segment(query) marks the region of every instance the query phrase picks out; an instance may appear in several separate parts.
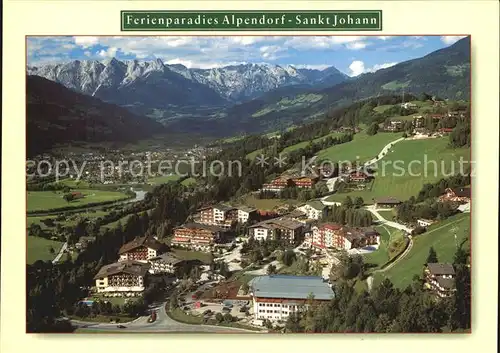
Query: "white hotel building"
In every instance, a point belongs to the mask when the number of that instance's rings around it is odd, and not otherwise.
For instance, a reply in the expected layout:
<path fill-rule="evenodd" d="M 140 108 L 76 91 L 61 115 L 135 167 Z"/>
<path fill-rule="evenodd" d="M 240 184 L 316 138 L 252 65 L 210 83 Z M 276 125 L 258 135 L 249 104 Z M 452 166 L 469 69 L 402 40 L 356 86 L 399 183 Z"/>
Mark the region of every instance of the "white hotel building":
<path fill-rule="evenodd" d="M 299 312 L 305 308 L 310 295 L 312 294 L 315 301 L 329 301 L 335 296 L 328 283 L 324 281 L 322 277 L 306 276 L 271 275 L 256 277 L 249 282 L 250 288 L 250 292 L 253 302 L 253 308 L 254 318 L 258 320 L 282 321 L 286 321 L 291 314 Z"/>

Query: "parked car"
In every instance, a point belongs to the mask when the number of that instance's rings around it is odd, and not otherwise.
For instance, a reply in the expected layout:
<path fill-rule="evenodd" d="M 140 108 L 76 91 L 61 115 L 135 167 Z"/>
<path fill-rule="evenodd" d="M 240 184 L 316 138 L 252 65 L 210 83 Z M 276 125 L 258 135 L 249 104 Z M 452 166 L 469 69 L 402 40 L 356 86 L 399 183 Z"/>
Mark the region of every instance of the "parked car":
<path fill-rule="evenodd" d="M 118 325 L 117 328 L 124 329 L 127 327 L 123 325 Z"/>
<path fill-rule="evenodd" d="M 249 309 L 245 306 L 242 306 L 239 311 L 240 312 L 242 313 L 247 311 Z"/>

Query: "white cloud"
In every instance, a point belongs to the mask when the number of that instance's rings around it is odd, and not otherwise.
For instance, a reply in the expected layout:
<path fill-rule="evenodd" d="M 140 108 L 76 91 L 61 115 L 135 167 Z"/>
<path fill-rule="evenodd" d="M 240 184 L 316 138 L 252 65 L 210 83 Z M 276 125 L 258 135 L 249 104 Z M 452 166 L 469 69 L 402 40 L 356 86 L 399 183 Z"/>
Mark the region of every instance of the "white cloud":
<path fill-rule="evenodd" d="M 367 44 L 366 42 L 352 42 L 354 43 L 350 43 L 346 44 L 346 48 L 352 50 L 358 50 L 366 48 Z"/>
<path fill-rule="evenodd" d="M 393 37 L 389 36 L 378 36 L 377 38 L 381 40 L 385 40 L 384 41 L 389 39 Z"/>
<path fill-rule="evenodd" d="M 87 48 L 95 45 L 99 43 L 99 39 L 98 37 L 84 36 L 75 36 L 77 37 L 73 37 L 75 44 L 76 44 L 84 48 Z"/>
<path fill-rule="evenodd" d="M 361 74 L 371 72 L 375 72 L 381 69 L 383 69 L 391 67 L 397 64 L 397 62 L 393 62 L 380 64 L 377 64 L 372 67 L 368 68 L 366 68 L 364 62 L 359 60 L 355 60 L 350 64 L 349 68 L 351 72 L 350 71 L 350 76 L 353 77 L 358 76 Z"/>
<path fill-rule="evenodd" d="M 442 36 L 441 39 L 441 41 L 448 45 L 454 44 L 454 43 L 463 38 L 465 38 L 465 36 Z"/>
<path fill-rule="evenodd" d="M 92 55 L 93 54 L 89 51 L 84 51 L 84 55 L 88 57 L 91 57 Z"/>
<path fill-rule="evenodd" d="M 273 45 L 271 46 L 261 46 L 259 50 L 263 59 L 271 60 L 275 60 L 279 58 L 284 56 L 282 53 L 280 56 L 280 53 L 284 52 L 285 50 L 286 49 L 280 46 Z"/>
<path fill-rule="evenodd" d="M 115 57 L 118 50 L 116 47 L 110 47 L 106 50 L 101 50 L 98 52 L 97 53 L 98 56 L 105 58 L 110 58 Z"/>

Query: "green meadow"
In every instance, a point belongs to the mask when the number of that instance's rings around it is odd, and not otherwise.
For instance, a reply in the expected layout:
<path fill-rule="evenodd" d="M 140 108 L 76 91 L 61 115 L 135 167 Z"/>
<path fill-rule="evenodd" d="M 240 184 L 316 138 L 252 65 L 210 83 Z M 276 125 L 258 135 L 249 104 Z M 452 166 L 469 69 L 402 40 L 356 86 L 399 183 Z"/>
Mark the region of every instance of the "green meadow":
<path fill-rule="evenodd" d="M 425 183 L 431 183 L 458 173 L 460 169 L 459 160 L 470 161 L 470 149 L 466 148 L 451 149 L 448 145 L 448 138 L 440 138 L 402 141 L 394 145 L 384 158 L 374 165 L 376 172 L 374 181 L 369 189 L 335 194 L 329 197 L 328 201 L 343 201 L 346 196 L 357 197 L 362 197 L 367 204 L 372 203 L 373 198 L 392 196 L 404 200 L 417 195 Z"/>

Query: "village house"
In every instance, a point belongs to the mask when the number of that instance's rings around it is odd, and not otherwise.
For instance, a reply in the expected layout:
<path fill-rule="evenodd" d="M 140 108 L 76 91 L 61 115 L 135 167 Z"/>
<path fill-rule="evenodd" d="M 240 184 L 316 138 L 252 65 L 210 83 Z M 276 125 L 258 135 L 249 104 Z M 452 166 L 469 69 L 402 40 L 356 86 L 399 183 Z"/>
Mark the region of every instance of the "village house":
<path fill-rule="evenodd" d="M 403 122 L 400 120 L 391 120 L 388 125 L 385 126 L 385 130 L 387 131 L 394 132 L 401 131 L 403 127 Z"/>
<path fill-rule="evenodd" d="M 349 182 L 360 183 L 361 183 L 365 182 L 369 180 L 369 176 L 367 173 L 360 171 L 352 171 L 348 174 L 348 178 Z"/>
<path fill-rule="evenodd" d="M 420 128 L 424 127 L 425 123 L 425 120 L 423 116 L 419 115 L 420 116 L 415 116 L 414 115 L 412 124 L 414 128 Z"/>
<path fill-rule="evenodd" d="M 222 241 L 222 235 L 224 231 L 223 229 L 216 226 L 196 223 L 188 223 L 174 229 L 174 236 L 171 242 L 172 245 L 203 251 L 210 251 L 214 245 Z"/>
<path fill-rule="evenodd" d="M 133 240 L 125 244 L 119 249 L 119 253 L 120 257 L 119 261 L 133 260 L 141 262 L 147 262 L 150 258 L 155 257 L 158 255 L 163 246 L 164 245 L 159 242 L 154 238 L 147 236 L 137 237 Z"/>
<path fill-rule="evenodd" d="M 446 189 L 444 194 L 439 197 L 439 201 L 442 202 L 451 202 L 466 203 L 470 202 L 471 198 L 471 192 L 470 188 L 460 187 L 458 188 L 448 188 Z"/>
<path fill-rule="evenodd" d="M 103 266 L 95 276 L 97 292 L 102 293 L 106 296 L 140 296 L 145 288 L 145 280 L 150 264 L 131 260 L 124 260 L 109 265 Z"/>
<path fill-rule="evenodd" d="M 182 264 L 183 260 L 179 258 L 172 253 L 165 253 L 161 255 L 150 259 L 149 260 L 150 266 L 149 273 L 154 274 L 163 274 L 161 273 L 171 274 L 175 273 L 176 268 L 181 264 Z"/>
<path fill-rule="evenodd" d="M 317 178 L 309 177 L 298 177 L 296 178 L 292 178 L 292 185 L 298 187 L 298 188 L 302 188 L 311 189 L 314 185 L 316 182 Z"/>
<path fill-rule="evenodd" d="M 320 201 L 309 201 L 304 205 L 298 208 L 298 209 L 306 214 L 307 218 L 312 219 L 318 220 L 321 219 L 326 216 L 328 207 L 325 205 Z"/>
<path fill-rule="evenodd" d="M 428 263 L 424 268 L 424 276 L 425 282 L 424 287 L 434 292 L 438 296 L 442 298 L 452 295 L 455 290 L 455 272 L 453 267 L 451 264 L 443 263 Z"/>
<path fill-rule="evenodd" d="M 401 108 L 406 109 L 413 109 L 417 108 L 417 105 L 413 103 L 409 102 L 406 102 L 401 104 Z"/>
<path fill-rule="evenodd" d="M 434 222 L 435 224 L 435 221 L 426 219 L 419 219 L 418 218 L 417 223 L 420 227 L 427 227 L 433 224 Z"/>
<path fill-rule="evenodd" d="M 343 243 L 343 238 L 342 226 L 337 224 L 330 223 L 326 223 L 321 225 L 312 227 L 312 233 L 306 242 L 306 244 L 313 248 L 319 249 L 334 248 L 341 248 Z"/>
<path fill-rule="evenodd" d="M 273 322 L 282 321 L 286 321 L 290 315 L 301 312 L 306 309 L 310 300 L 319 303 L 327 303 L 333 299 L 334 293 L 329 285 L 322 277 L 304 276 L 275 275 L 269 276 L 259 276 L 254 278 L 249 282 L 250 294 L 253 304 L 254 317 L 258 320 L 269 320 Z"/>
<path fill-rule="evenodd" d="M 378 208 L 392 208 L 397 206 L 401 204 L 402 202 L 392 197 L 388 197 L 384 198 L 374 199 L 375 207 Z"/>
<path fill-rule="evenodd" d="M 75 246 L 76 249 L 86 249 L 89 244 L 95 242 L 96 238 L 95 236 L 81 236 Z"/>
<path fill-rule="evenodd" d="M 289 244 L 295 244 L 301 241 L 305 232 L 305 227 L 303 223 L 291 219 L 283 218 L 279 218 L 277 219 L 272 219 L 258 223 L 249 227 L 249 236 L 250 236 L 257 240 L 264 240 L 268 239 L 277 240 L 281 240 Z"/>
<path fill-rule="evenodd" d="M 448 134 L 452 132 L 453 132 L 453 128 L 442 128 L 438 129 L 438 132 L 442 134 Z"/>
<path fill-rule="evenodd" d="M 331 223 L 327 223 L 321 225 L 312 227 L 312 234 L 306 242 L 306 244 L 313 248 L 322 249 L 333 248 L 339 250 L 350 250 L 356 248 L 362 248 L 369 245 L 377 245 L 380 241 L 380 234 L 372 228 L 356 228 L 344 227 L 340 225 Z"/>
<path fill-rule="evenodd" d="M 277 178 L 272 181 L 272 182 L 264 184 L 263 185 L 261 189 L 262 191 L 275 192 L 277 193 L 288 187 L 293 186 L 292 179 L 290 178 Z"/>

